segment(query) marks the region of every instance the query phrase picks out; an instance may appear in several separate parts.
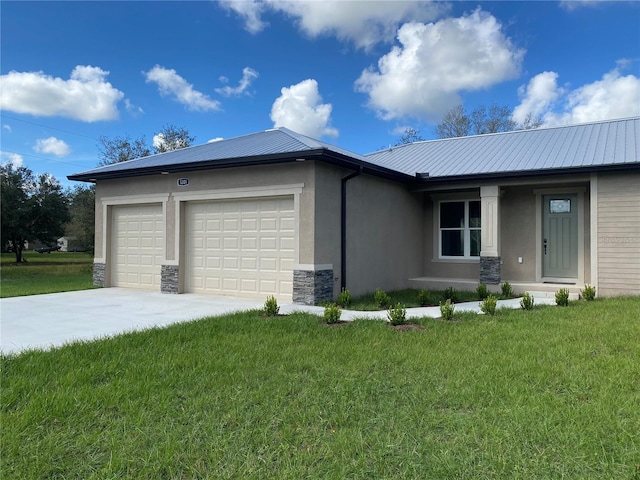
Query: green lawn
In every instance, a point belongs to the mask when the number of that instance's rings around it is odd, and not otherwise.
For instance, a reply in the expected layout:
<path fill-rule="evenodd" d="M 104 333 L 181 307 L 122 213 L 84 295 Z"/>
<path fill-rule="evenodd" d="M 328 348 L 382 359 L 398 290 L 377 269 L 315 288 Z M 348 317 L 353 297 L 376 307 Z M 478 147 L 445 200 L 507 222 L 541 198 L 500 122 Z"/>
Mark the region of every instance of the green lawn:
<path fill-rule="evenodd" d="M 31 352 L 2 358 L 1 396 L 0 478 L 22 479 L 53 478 L 113 479 L 119 478 L 214 479 L 323 479 L 558 478 L 639 479 L 640 473 L 640 297 L 570 303 L 569 307 L 539 307 L 532 311 L 500 311 L 494 318 L 465 314 L 453 322 L 424 319 L 423 330 L 397 331 L 379 321 L 360 321 L 331 328 L 307 313 L 266 319 L 254 311 L 121 336 L 93 343 L 75 344 L 49 352 Z"/>
<path fill-rule="evenodd" d="M 0 298 L 89 289 L 93 288 L 92 281 L 93 256 L 88 253 L 55 252 L 48 254 L 41 254 L 32 251 L 28 251 L 23 254 L 27 262 L 19 264 L 15 264 L 15 255 L 11 253 L 2 253 L 0 259 Z"/>

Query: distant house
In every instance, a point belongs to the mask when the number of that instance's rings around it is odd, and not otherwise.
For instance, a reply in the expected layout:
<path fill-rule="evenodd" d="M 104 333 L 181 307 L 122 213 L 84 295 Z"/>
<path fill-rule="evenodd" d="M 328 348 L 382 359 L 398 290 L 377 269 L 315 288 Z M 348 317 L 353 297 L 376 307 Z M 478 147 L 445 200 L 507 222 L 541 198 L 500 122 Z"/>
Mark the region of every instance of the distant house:
<path fill-rule="evenodd" d="M 77 251 L 79 247 L 76 237 L 72 236 L 64 236 L 57 239 L 57 244 L 60 248 L 60 252 L 66 252 Z"/>
<path fill-rule="evenodd" d="M 387 290 L 410 287 L 473 288 L 480 282 L 495 284 L 508 280 L 516 291 L 553 291 L 563 285 L 576 290 L 587 284 L 595 285 L 600 295 L 640 294 L 640 117 L 570 126 L 420 142 L 362 155 L 280 128 L 111 165 L 69 176 L 73 180 L 96 183 L 96 234 L 94 280 L 98 285 L 148 289 L 174 293 L 184 292 L 264 298 L 272 293 L 280 300 L 312 304 L 335 297 L 344 286 L 355 296 L 379 288 Z"/>

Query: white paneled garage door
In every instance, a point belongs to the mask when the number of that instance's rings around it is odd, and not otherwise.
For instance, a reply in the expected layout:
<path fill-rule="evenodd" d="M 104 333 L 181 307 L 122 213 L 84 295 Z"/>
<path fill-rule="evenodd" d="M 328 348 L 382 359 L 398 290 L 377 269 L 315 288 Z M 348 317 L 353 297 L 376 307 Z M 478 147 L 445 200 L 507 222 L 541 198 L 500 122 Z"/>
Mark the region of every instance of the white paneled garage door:
<path fill-rule="evenodd" d="M 291 301 L 294 259 L 295 255 L 295 221 L 293 196 L 199 202 L 191 202 L 187 204 L 185 216 L 185 287 L 187 292 L 258 298 L 274 295 L 283 300 Z"/>
<path fill-rule="evenodd" d="M 151 205 L 138 205 L 114 206 L 112 210 L 112 237 L 111 282 L 112 286 L 156 290 L 160 289 L 161 267 L 164 257 L 164 221 L 161 203 Z"/>

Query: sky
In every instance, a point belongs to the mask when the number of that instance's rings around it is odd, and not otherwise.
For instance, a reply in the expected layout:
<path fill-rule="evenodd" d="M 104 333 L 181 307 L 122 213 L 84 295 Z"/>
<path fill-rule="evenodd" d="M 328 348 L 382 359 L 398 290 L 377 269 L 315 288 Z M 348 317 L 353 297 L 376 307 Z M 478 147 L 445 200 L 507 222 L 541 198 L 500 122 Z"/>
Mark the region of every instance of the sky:
<path fill-rule="evenodd" d="M 65 177 L 97 166 L 99 137 L 129 136 L 153 144 L 164 125 L 183 127 L 201 144 L 282 126 L 362 154 L 396 144 L 405 129 L 416 128 L 425 139 L 435 139 L 435 128 L 449 109 L 461 104 L 467 111 L 494 104 L 508 106 L 519 123 L 530 114 L 541 119 L 544 127 L 640 116 L 640 1 L 520 1 L 464 2 L 296 0 L 232 1 L 87 1 L 2 1 L 0 5 L 0 162 L 26 166 L 35 173 L 50 173 L 66 187 L 77 185 Z"/>

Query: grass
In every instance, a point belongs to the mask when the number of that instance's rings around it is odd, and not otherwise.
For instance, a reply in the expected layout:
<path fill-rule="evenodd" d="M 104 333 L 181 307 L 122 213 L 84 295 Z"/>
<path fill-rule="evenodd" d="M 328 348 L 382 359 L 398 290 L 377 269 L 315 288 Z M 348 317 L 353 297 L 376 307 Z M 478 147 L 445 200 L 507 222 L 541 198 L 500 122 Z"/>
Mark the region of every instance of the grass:
<path fill-rule="evenodd" d="M 27 263 L 15 264 L 15 255 L 11 253 L 2 253 L 0 257 L 0 298 L 89 289 L 93 288 L 92 281 L 92 267 L 93 259 L 91 254 L 87 253 L 55 252 L 48 254 L 41 254 L 32 251 L 28 251 L 23 253 Z"/>
<path fill-rule="evenodd" d="M 73 344 L 50 352 L 30 352 L 1 358 L 2 382 L 0 448 L 2 478 L 80 478 L 87 479 L 152 478 L 191 479 L 370 478 L 591 478 L 636 479 L 640 476 L 640 297 L 570 303 L 568 308 L 538 307 L 531 312 L 499 310 L 496 316 L 461 315 L 456 322 L 422 319 L 423 330 L 400 332 L 379 321 L 358 321 L 338 327 L 326 327 L 320 318 L 303 313 L 266 319 L 254 311 L 124 335 L 98 342 Z"/>

